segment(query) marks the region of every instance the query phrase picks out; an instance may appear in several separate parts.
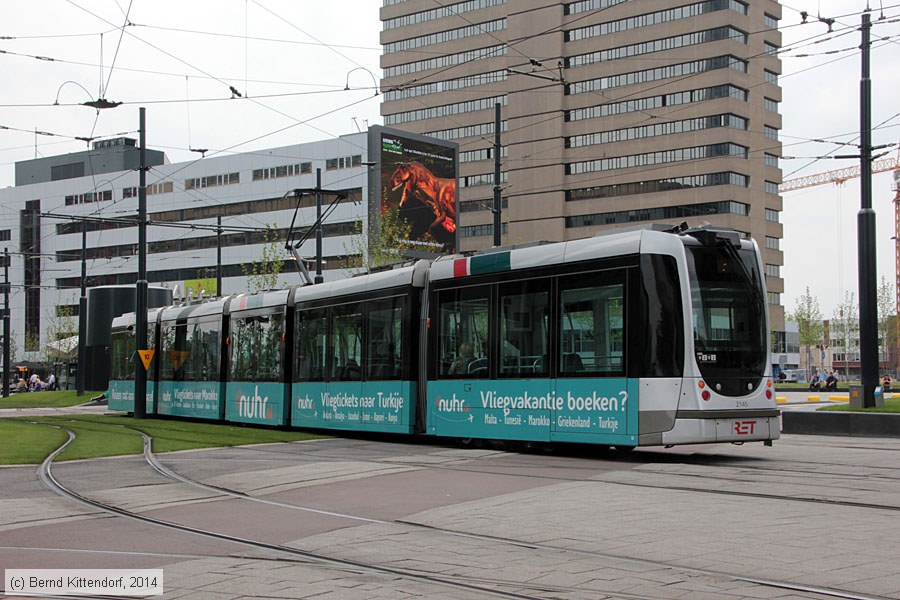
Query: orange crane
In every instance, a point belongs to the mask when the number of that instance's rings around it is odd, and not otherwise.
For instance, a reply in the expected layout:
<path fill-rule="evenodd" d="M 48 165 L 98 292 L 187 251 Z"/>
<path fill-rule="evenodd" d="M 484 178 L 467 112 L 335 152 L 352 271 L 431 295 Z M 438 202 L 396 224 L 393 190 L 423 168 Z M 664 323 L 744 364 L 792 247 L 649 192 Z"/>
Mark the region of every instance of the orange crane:
<path fill-rule="evenodd" d="M 872 162 L 872 174 L 893 170 L 893 184 L 892 189 L 895 193 L 894 201 L 895 215 L 895 297 L 897 332 L 898 340 L 900 340 L 900 152 L 897 157 L 879 159 Z M 839 185 L 846 181 L 860 176 L 861 167 L 858 165 L 787 180 L 779 184 L 779 192 L 783 193 L 831 183 Z M 898 369 L 900 369 L 900 357 L 898 357 Z"/>

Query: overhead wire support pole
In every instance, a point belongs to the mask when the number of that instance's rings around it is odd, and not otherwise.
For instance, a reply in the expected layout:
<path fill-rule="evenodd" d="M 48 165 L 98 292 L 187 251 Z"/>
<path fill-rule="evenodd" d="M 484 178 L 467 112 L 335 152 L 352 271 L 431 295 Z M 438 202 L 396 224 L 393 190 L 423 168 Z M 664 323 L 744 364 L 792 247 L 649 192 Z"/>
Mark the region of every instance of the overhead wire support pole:
<path fill-rule="evenodd" d="M 87 352 L 86 348 L 87 330 L 87 309 L 86 286 L 87 277 L 86 272 L 86 241 L 87 221 L 82 220 L 81 225 L 82 248 L 81 255 L 81 272 L 79 306 L 78 326 L 79 330 L 78 336 L 78 364 L 76 374 L 76 393 L 78 397 L 84 395 L 86 386 L 87 364 Z"/>
<path fill-rule="evenodd" d="M 320 284 L 324 282 L 323 271 L 323 239 L 322 222 L 323 218 L 322 213 L 322 191 L 321 168 L 316 168 L 316 210 L 317 220 L 315 225 L 316 241 L 316 268 L 315 283 Z"/>
<path fill-rule="evenodd" d="M 141 352 L 147 350 L 147 290 L 148 286 L 146 264 L 146 230 L 147 226 L 146 213 L 146 141 L 145 108 L 140 106 L 139 113 L 140 160 L 139 173 L 138 204 L 138 276 L 136 284 L 135 307 L 135 345 L 136 351 L 134 356 L 135 368 L 134 419 L 146 419 L 146 407 L 147 369 L 142 361 Z"/>
<path fill-rule="evenodd" d="M 858 214 L 858 267 L 859 289 L 860 363 L 863 407 L 874 407 L 879 367 L 877 333 L 877 279 L 875 213 L 872 207 L 872 156 L 871 123 L 870 34 L 871 30 L 870 13 L 862 14 L 862 26 L 860 98 L 860 134 L 861 208 Z"/>
<path fill-rule="evenodd" d="M 222 217 L 221 212 L 217 216 L 217 226 L 216 230 L 217 244 L 217 257 L 216 280 L 216 297 L 224 297 L 222 290 L 222 232 L 223 234 L 222 225 Z"/>
<path fill-rule="evenodd" d="M 501 245 L 501 213 L 502 209 L 501 188 L 501 105 L 498 101 L 495 105 L 494 146 L 493 145 L 494 158 L 494 176 L 493 199 L 493 244 L 496 248 Z"/>
<path fill-rule="evenodd" d="M 4 301 L 3 316 L 3 372 L 2 397 L 9 397 L 10 393 L 9 387 L 11 364 L 11 342 L 10 337 L 11 333 L 10 318 L 9 293 L 10 286 L 9 277 L 9 268 L 10 256 L 7 248 L 4 248 L 4 271 L 3 294 Z"/>

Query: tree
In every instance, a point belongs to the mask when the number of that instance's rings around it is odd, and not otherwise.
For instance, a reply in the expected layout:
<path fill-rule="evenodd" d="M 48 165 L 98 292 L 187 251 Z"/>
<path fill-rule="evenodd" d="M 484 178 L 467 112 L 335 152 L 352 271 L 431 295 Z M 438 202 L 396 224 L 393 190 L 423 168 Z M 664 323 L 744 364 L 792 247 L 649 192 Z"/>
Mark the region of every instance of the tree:
<path fill-rule="evenodd" d="M 797 322 L 799 327 L 800 346 L 805 346 L 807 359 L 806 363 L 808 371 L 812 367 L 811 360 L 811 348 L 815 345 L 822 343 L 824 330 L 822 315 L 817 298 L 811 294 L 809 287 L 807 287 L 805 293 L 797 299 L 796 307 L 790 318 Z"/>
<path fill-rule="evenodd" d="M 888 364 L 892 364 L 891 355 L 891 341 L 894 336 L 894 320 L 896 305 L 896 301 L 893 288 L 888 282 L 886 278 L 882 276 L 877 292 L 878 330 L 881 350 L 880 354 Z"/>
<path fill-rule="evenodd" d="M 278 230 L 275 224 L 266 224 L 266 228 L 262 235 L 264 241 L 261 252 L 261 257 L 259 261 L 241 264 L 241 269 L 248 281 L 248 292 L 253 293 L 278 288 L 278 280 L 285 263 L 283 252 L 283 241 L 279 240 Z"/>
<path fill-rule="evenodd" d="M 833 333 L 833 338 L 839 340 L 844 348 L 845 362 L 849 363 L 849 357 L 851 350 L 858 348 L 859 329 L 858 306 L 854 292 L 846 292 L 845 297 L 843 302 L 839 304 L 834 313 L 835 324 L 832 329 Z"/>
<path fill-rule="evenodd" d="M 67 304 L 63 303 L 52 307 L 47 313 L 46 318 L 47 325 L 46 332 L 46 343 L 42 349 L 41 361 L 47 363 L 53 363 L 56 358 L 46 344 L 74 336 L 78 335 L 78 325 L 74 315 L 74 310 L 71 304 Z"/>
<path fill-rule="evenodd" d="M 361 256 L 361 265 L 360 272 L 368 272 L 373 269 L 401 262 L 404 255 L 403 251 L 414 247 L 409 242 L 412 228 L 410 223 L 399 215 L 399 206 L 395 204 L 384 209 L 369 229 L 369 237 L 363 235 L 362 222 L 357 222 L 355 234 L 351 241 L 349 249 L 344 247 L 348 254 L 355 254 Z"/>

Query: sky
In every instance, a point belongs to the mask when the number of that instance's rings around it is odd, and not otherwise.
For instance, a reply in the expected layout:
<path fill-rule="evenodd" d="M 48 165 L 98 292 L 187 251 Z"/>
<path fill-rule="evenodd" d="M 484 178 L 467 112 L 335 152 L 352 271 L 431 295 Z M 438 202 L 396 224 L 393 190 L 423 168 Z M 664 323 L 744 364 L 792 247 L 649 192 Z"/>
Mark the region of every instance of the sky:
<path fill-rule="evenodd" d="M 14 185 L 14 162 L 87 149 L 76 137 L 137 136 L 138 106 L 147 107 L 147 146 L 165 151 L 171 163 L 200 159 L 191 149 L 208 149 L 207 156 L 256 150 L 334 137 L 381 123 L 376 85 L 380 77 L 379 0 L 193 0 L 42 0 L 37 3 L 4 3 L 0 44 L 0 186 Z M 859 143 L 860 12 L 867 8 L 866 0 L 792 0 L 782 7 L 782 154 L 785 180 L 859 164 L 855 159 L 814 158 L 831 154 L 858 154 L 858 148 L 832 142 Z M 858 295 L 856 215 L 860 208 L 859 178 L 839 186 L 823 185 L 785 194 L 782 214 L 785 292 L 781 302 L 790 312 L 807 288 L 818 300 L 824 317 L 829 318 L 849 292 Z M 870 0 L 873 22 L 871 67 L 873 111 L 873 144 L 896 144 L 900 139 L 900 114 L 891 91 L 900 89 L 900 2 Z M 892 172 L 873 175 L 873 207 L 876 212 L 878 277 L 894 287 L 894 230 Z M 119 108 L 97 111 L 79 104 L 99 98 L 123 103 Z M 819 17 L 836 19 L 831 33 Z M 10 223 L 17 216 L 3 209 L 2 220 Z M 880 151 L 898 157 L 896 145 Z M 800 11 L 808 12 L 807 24 L 801 24 Z M 35 130 L 56 135 L 35 135 Z"/>

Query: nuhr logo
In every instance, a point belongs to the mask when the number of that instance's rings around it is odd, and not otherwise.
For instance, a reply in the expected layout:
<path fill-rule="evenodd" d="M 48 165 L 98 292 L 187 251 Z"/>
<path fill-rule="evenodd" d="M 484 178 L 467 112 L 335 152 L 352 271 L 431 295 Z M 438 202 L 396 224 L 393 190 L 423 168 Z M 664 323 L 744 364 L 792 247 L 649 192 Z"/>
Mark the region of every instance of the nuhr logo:
<path fill-rule="evenodd" d="M 238 416 L 253 419 L 272 419 L 272 409 L 269 405 L 269 400 L 268 396 L 262 397 L 259 394 L 257 385 L 252 396 L 241 394 L 238 399 Z"/>

